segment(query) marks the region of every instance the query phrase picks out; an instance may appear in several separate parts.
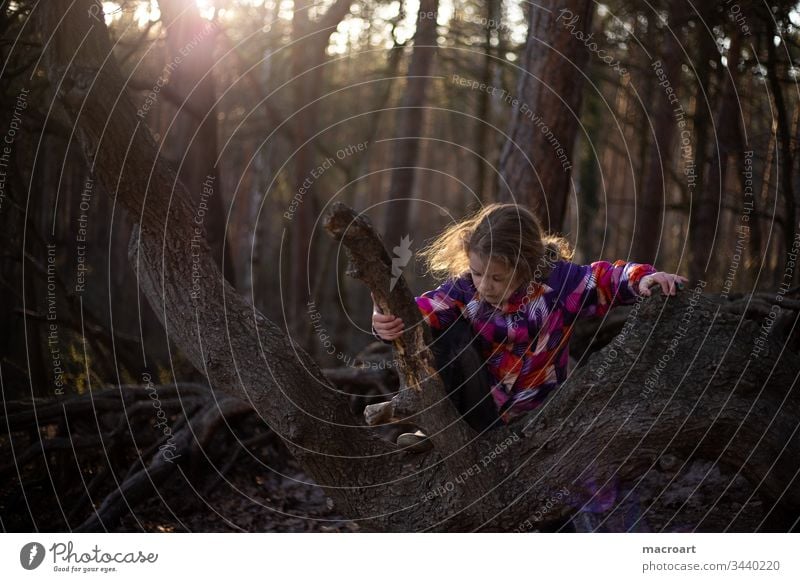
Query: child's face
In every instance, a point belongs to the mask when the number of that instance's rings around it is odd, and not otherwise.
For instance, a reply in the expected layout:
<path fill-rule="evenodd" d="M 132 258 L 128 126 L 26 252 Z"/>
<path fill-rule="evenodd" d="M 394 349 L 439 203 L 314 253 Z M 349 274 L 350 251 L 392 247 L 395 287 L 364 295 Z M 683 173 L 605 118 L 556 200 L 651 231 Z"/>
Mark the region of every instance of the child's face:
<path fill-rule="evenodd" d="M 482 297 L 494 306 L 500 306 L 512 295 L 519 285 L 519 281 L 514 276 L 513 269 L 508 268 L 501 262 L 491 259 L 487 262 L 483 261 L 479 255 L 471 252 L 469 256 L 470 269 L 475 286 Z"/>

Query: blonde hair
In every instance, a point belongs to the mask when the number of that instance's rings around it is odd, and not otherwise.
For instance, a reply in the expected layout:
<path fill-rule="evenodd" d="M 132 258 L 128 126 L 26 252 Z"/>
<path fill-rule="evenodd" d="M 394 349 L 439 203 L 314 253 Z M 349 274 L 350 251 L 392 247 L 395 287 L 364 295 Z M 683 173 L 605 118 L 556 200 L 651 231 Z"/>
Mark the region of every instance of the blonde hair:
<path fill-rule="evenodd" d="M 545 233 L 534 213 L 524 206 L 508 203 L 495 203 L 486 206 L 467 218 L 450 226 L 419 253 L 428 265 L 428 272 L 439 278 L 457 278 L 469 269 L 469 253 L 474 252 L 484 261 L 497 260 L 514 271 L 518 281 L 533 281 L 540 283 L 547 279 L 554 262 L 558 260 L 570 260 L 574 253 L 568 241 L 562 237 Z"/>

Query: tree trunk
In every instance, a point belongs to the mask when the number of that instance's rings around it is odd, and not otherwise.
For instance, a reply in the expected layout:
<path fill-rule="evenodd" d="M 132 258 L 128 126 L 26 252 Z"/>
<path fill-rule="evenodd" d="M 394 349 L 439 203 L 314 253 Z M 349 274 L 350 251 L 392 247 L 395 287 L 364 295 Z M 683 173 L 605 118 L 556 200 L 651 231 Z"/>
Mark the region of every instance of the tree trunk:
<path fill-rule="evenodd" d="M 767 498 L 776 501 L 787 516 L 799 514 L 800 490 L 789 487 L 800 465 L 800 444 L 796 436 L 799 398 L 792 387 L 800 366 L 799 356 L 781 350 L 777 339 L 769 338 L 762 358 L 748 358 L 759 323 L 731 314 L 710 299 L 699 296 L 692 305 L 688 292 L 666 302 L 657 296 L 644 301 L 636 324 L 616 349 L 616 361 L 602 377 L 595 374 L 609 350 L 598 352 L 553 395 L 545 407 L 513 424 L 478 436 L 458 417 L 433 369 L 433 357 L 425 345 L 431 336 L 402 278 L 387 298 L 392 261 L 367 220 L 336 204 L 325 227 L 349 249 L 353 273 L 372 289 L 380 305 L 406 320 L 409 332 L 393 344 L 401 382 L 397 408 L 432 436 L 433 450 L 413 456 L 378 438 L 376 431 L 351 416 L 346 395 L 336 391 L 313 360 L 233 289 L 220 275 L 206 244 L 201 244 L 199 256 L 192 256 L 189 196 L 180 183 L 171 197 L 175 175 L 158 156 L 153 136 L 136 122 L 135 110 L 113 58 L 102 19 L 91 23 L 87 15 L 91 0 L 54 0 L 50 10 L 39 12 L 42 36 L 51 39 L 46 48 L 46 73 L 74 127 L 76 137 L 98 181 L 137 222 L 129 253 L 141 286 L 177 346 L 208 379 L 212 389 L 247 400 L 343 513 L 369 529 L 385 531 L 505 531 L 514 529 L 547 506 L 552 517 L 571 510 L 553 491 L 616 479 L 634 483 L 664 454 L 693 455 L 737 468 Z M 671 347 L 675 350 L 652 394 L 643 395 L 642 382 Z M 192 284 L 194 264 L 203 275 L 196 290 Z M 681 325 L 687 329 L 682 341 L 670 345 Z M 576 493 L 573 503 L 589 501 Z"/>
<path fill-rule="evenodd" d="M 398 113 L 396 140 L 392 145 L 392 175 L 386 210 L 386 227 L 384 238 L 391 247 L 399 245 L 402 238 L 408 235 L 410 228 L 409 222 L 413 203 L 415 174 L 416 175 L 423 130 L 427 88 L 430 83 L 429 75 L 437 49 L 436 17 L 438 9 L 439 0 L 421 0 L 417 17 L 415 38 L 411 61 L 408 68 L 408 79 L 402 103 Z"/>
<path fill-rule="evenodd" d="M 223 269 L 225 277 L 231 284 L 235 284 L 235 271 L 230 246 L 226 242 L 227 208 L 222 198 L 222 186 L 217 160 L 218 153 L 216 99 L 214 76 L 214 48 L 216 44 L 216 24 L 202 18 L 194 0 L 159 0 L 159 7 L 167 36 L 167 61 L 170 71 L 168 85 L 178 101 L 175 115 L 164 132 L 168 150 L 178 169 L 178 178 L 191 194 L 198 218 L 202 222 L 214 259 Z"/>
<path fill-rule="evenodd" d="M 515 95 L 508 95 L 509 99 L 519 99 L 517 106 L 509 100 L 512 110 L 509 137 L 502 150 L 499 167 L 500 175 L 499 196 L 501 200 L 525 204 L 536 212 L 545 228 L 552 231 L 561 231 L 565 219 L 572 172 L 573 152 L 578 129 L 585 71 L 590 51 L 572 34 L 582 33 L 584 38 L 591 34 L 595 4 L 587 0 L 571 0 L 559 2 L 548 0 L 531 6 L 527 41 L 522 58 L 520 75 Z"/>
<path fill-rule="evenodd" d="M 681 149 L 684 165 L 684 173 L 687 177 L 687 188 L 691 202 L 689 237 L 690 254 L 689 271 L 689 278 L 693 280 L 709 279 L 714 271 L 714 248 L 718 243 L 716 239 L 719 216 L 717 212 L 719 200 L 711 198 L 714 194 L 705 190 L 707 136 L 711 119 L 711 102 L 709 93 L 711 88 L 711 68 L 709 64 L 710 59 L 714 58 L 720 67 L 716 45 L 711 32 L 703 27 L 695 30 L 699 36 L 700 54 L 696 67 L 697 81 L 694 99 L 695 103 L 693 114 L 694 143 L 690 143 L 688 153 Z M 686 173 L 693 162 L 696 171 L 694 181 Z"/>
<path fill-rule="evenodd" d="M 659 250 L 663 258 L 664 249 L 660 244 L 665 228 L 663 221 L 668 189 L 666 168 L 670 167 L 676 123 L 674 110 L 679 102 L 671 101 L 658 84 L 655 100 L 654 126 L 654 136 L 649 146 L 648 163 L 644 181 L 639 191 L 634 236 L 634 246 L 637 260 L 650 263 L 656 263 L 656 255 Z M 680 94 L 681 84 L 681 44 L 674 36 L 680 33 L 680 28 L 667 26 L 661 30 L 664 38 L 663 53 L 661 59 L 664 73 L 676 97 Z"/>
<path fill-rule="evenodd" d="M 782 281 L 782 273 L 794 269 L 794 260 L 788 255 L 794 245 L 796 226 L 796 209 L 793 183 L 794 177 L 792 172 L 793 164 L 791 148 L 792 137 L 787 108 L 778 74 L 779 61 L 773 37 L 778 34 L 774 27 L 774 22 L 770 21 L 770 26 L 772 33 L 765 41 L 767 47 L 768 57 L 766 65 L 769 84 L 775 109 L 774 114 L 777 118 L 778 138 L 776 164 L 779 176 L 781 193 L 784 199 L 785 219 L 783 223 L 784 245 L 785 253 L 782 263 L 778 263 L 778 271 L 781 275 L 774 278 Z"/>
<path fill-rule="evenodd" d="M 715 125 L 717 130 L 709 166 L 705 191 L 706 195 L 724 202 L 727 198 L 725 190 L 727 179 L 729 157 L 736 155 L 739 168 L 744 168 L 745 155 L 740 120 L 740 108 L 736 85 L 741 49 L 741 36 L 737 31 L 733 31 L 726 71 L 718 102 Z M 737 227 L 744 227 L 742 238 L 749 235 L 753 195 L 746 199 L 744 187 L 736 198 L 736 221 Z M 740 237 L 738 228 L 733 233 L 734 244 L 739 245 Z M 747 223 L 742 224 L 742 216 L 748 216 Z M 725 285 L 732 285 L 732 280 Z M 738 175 L 742 176 L 743 169 Z"/>
<path fill-rule="evenodd" d="M 777 123 L 773 120 L 770 124 L 769 138 L 767 138 L 766 149 L 762 166 L 760 186 L 756 195 L 754 211 L 756 217 L 755 226 L 751 231 L 751 239 L 750 250 L 753 257 L 750 267 L 750 272 L 755 274 L 768 265 L 768 258 L 771 252 L 770 248 L 772 224 L 773 218 L 768 215 L 766 221 L 769 226 L 767 230 L 767 245 L 762 242 L 763 238 L 761 233 L 762 227 L 762 216 L 769 207 L 770 192 L 772 188 L 772 170 L 776 154 L 778 140 L 777 135 Z M 763 287 L 757 284 L 763 278 L 753 276 L 759 289 Z"/>
<path fill-rule="evenodd" d="M 316 169 L 324 162 L 311 155 L 316 151 L 313 142 L 321 128 L 319 121 L 319 104 L 317 100 L 321 98 L 326 50 L 331 35 L 350 10 L 353 0 L 337 0 L 317 21 L 311 20 L 308 15 L 309 6 L 296 1 L 293 15 L 291 53 L 292 88 L 297 109 L 290 121 L 294 144 L 293 168 L 294 172 L 294 190 L 291 196 L 300 198 L 288 228 L 291 249 L 290 278 L 293 290 L 289 301 L 288 320 L 293 337 L 307 338 L 310 331 L 305 305 L 309 294 L 305 290 L 314 288 L 317 270 L 317 264 L 312 237 L 313 226 L 316 219 Z"/>
<path fill-rule="evenodd" d="M 489 155 L 487 151 L 494 142 L 494 132 L 491 128 L 490 101 L 490 92 L 483 91 L 479 97 L 478 122 L 475 149 L 478 162 L 476 182 L 476 206 L 492 201 L 486 190 L 487 186 L 486 181 L 487 169 L 493 165 L 494 153 Z M 487 85 L 492 85 L 495 54 L 496 50 L 492 43 L 492 39 L 497 27 L 486 25 L 484 29 L 483 67 L 481 81 Z M 487 22 L 500 23 L 502 16 L 502 0 L 487 0 L 485 6 Z"/>

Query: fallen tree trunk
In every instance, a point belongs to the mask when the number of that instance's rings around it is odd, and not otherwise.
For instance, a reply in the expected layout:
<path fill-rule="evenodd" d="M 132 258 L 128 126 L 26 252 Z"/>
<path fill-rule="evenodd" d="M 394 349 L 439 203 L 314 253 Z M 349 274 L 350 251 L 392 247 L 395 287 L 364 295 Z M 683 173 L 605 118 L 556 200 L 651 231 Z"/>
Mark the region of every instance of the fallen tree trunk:
<path fill-rule="evenodd" d="M 800 363 L 796 354 L 781 352 L 777 338 L 765 338 L 769 348 L 757 358 L 748 358 L 760 324 L 726 312 L 712 299 L 683 292 L 676 298 L 651 297 L 644 302 L 622 343 L 602 349 L 538 410 L 509 426 L 478 436 L 459 418 L 432 369 L 433 360 L 425 345 L 428 335 L 408 289 L 402 281 L 388 294 L 392 263 L 366 219 L 337 204 L 328 219 L 329 229 L 350 250 L 354 273 L 371 288 L 382 304 L 403 317 L 411 331 L 394 345 L 401 378 L 402 412 L 430 434 L 435 448 L 421 456 L 402 452 L 349 412 L 347 396 L 334 388 L 311 357 L 226 283 L 201 239 L 197 257 L 191 200 L 165 164 L 149 132 L 138 120 L 111 52 L 102 20 L 89 22 L 91 0 L 56 0 L 39 12 L 43 38 L 48 38 L 46 72 L 96 179 L 137 223 L 129 254 L 143 292 L 163 322 L 168 335 L 216 390 L 249 402 L 343 513 L 367 529 L 383 531 L 515 531 L 546 509 L 547 520 L 583 508 L 611 481 L 634 483 L 665 455 L 710 459 L 740 472 L 760 494 L 788 515 L 798 515 L 800 493 L 793 484 L 800 460 L 798 398 L 794 386 Z M 643 396 L 643 384 L 668 350 L 671 355 L 650 392 Z M 571 489 L 579 492 L 558 499 L 557 491 Z M 710 522 L 709 528 L 724 529 L 725 522 Z M 613 365 L 602 367 L 604 358 L 611 358 Z"/>

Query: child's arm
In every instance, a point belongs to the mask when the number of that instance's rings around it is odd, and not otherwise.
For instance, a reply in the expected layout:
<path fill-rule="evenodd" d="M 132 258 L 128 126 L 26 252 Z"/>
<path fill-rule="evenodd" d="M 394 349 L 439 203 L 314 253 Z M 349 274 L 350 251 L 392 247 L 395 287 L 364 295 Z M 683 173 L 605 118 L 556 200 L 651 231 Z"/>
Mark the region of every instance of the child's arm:
<path fill-rule="evenodd" d="M 454 323 L 462 313 L 466 304 L 471 297 L 466 296 L 465 281 L 463 277 L 456 279 L 449 279 L 434 290 L 428 291 L 415 298 L 418 307 L 425 321 L 431 328 L 442 331 Z"/>
<path fill-rule="evenodd" d="M 466 301 L 467 289 L 463 286 L 464 280 L 460 279 L 450 279 L 435 289 L 424 293 L 415 299 L 418 307 L 426 323 L 434 329 L 441 330 L 445 329 L 455 322 L 463 310 Z M 373 335 L 385 343 L 390 343 L 402 334 L 404 325 L 401 319 L 391 314 L 381 314 L 376 304 L 373 309 Z"/>
<path fill-rule="evenodd" d="M 658 273 L 652 265 L 619 260 L 612 263 L 605 261 L 597 261 L 587 265 L 577 265 L 566 261 L 563 266 L 564 272 L 564 285 L 562 289 L 563 304 L 567 313 L 577 318 L 604 316 L 613 306 L 633 304 L 639 295 L 649 295 L 650 291 L 642 292 L 642 282 L 645 288 L 652 283 L 652 275 Z"/>

